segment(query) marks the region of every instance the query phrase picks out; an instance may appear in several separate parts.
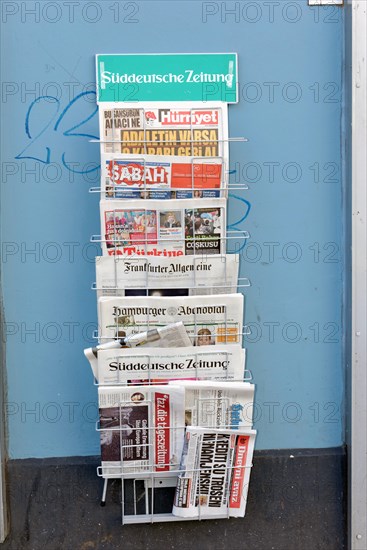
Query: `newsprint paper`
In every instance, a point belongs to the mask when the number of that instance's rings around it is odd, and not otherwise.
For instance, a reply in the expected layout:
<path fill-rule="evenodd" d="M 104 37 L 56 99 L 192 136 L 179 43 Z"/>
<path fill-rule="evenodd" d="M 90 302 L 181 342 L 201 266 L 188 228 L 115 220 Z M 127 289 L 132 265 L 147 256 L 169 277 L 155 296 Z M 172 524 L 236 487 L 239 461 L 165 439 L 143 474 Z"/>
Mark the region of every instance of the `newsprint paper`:
<path fill-rule="evenodd" d="M 195 199 L 161 201 L 157 200 L 135 201 L 105 200 L 100 201 L 102 244 L 102 255 L 111 255 L 116 254 L 128 256 L 147 256 L 172 257 L 197 254 L 220 254 L 225 253 L 226 245 L 225 237 L 226 223 L 226 198 L 214 198 L 212 199 Z"/>
<path fill-rule="evenodd" d="M 227 382 L 195 380 L 181 380 L 176 383 L 185 388 L 185 425 L 205 427 L 219 429 L 232 429 L 236 430 L 246 428 L 252 428 L 253 418 L 253 405 L 255 385 L 247 382 Z"/>
<path fill-rule="evenodd" d="M 220 380 L 225 381 L 244 380 L 245 352 L 238 343 L 223 347 L 217 346 L 188 347 L 171 349 L 160 349 L 148 347 L 128 349 L 99 349 L 98 354 L 98 369 L 95 375 L 100 385 L 117 384 L 131 385 L 138 384 L 151 384 L 164 383 L 174 380 L 208 380 Z M 217 395 L 222 394 L 214 403 L 217 408 L 225 414 L 225 407 L 228 401 L 227 393 L 230 397 L 232 410 L 231 417 L 231 424 L 237 423 L 242 426 L 242 412 L 245 408 L 245 403 L 251 399 L 250 384 L 246 384 L 247 393 L 242 392 L 242 385 L 236 384 L 236 391 L 231 392 L 232 384 L 220 382 L 220 388 L 206 390 L 202 388 L 206 399 L 208 392 L 215 399 Z M 186 413 L 197 404 L 196 393 L 202 391 L 195 386 L 185 386 L 186 391 L 185 402 Z M 245 412 L 252 417 L 252 410 Z M 194 418 L 202 418 L 201 412 Z M 221 425 L 226 421 L 219 419 Z"/>
<path fill-rule="evenodd" d="M 184 517 L 212 518 L 216 516 L 227 517 L 243 517 L 245 512 L 256 430 L 215 430 L 197 427 L 187 427 L 185 441 L 180 468 L 183 472 L 179 476 L 174 502 L 173 515 Z"/>
<path fill-rule="evenodd" d="M 99 386 L 98 390 L 101 446 L 102 472 L 102 477 L 120 477 L 124 474 L 137 474 L 152 472 L 164 472 L 168 475 L 176 475 L 180 460 L 184 439 L 184 389 L 176 386 L 161 386 L 107 387 Z"/>
<path fill-rule="evenodd" d="M 188 102 L 156 102 L 152 103 L 140 102 L 131 104 L 105 103 L 99 105 L 99 121 L 101 145 L 101 153 L 120 153 L 132 155 L 143 155 L 213 157 L 220 157 L 224 159 L 226 165 L 228 165 L 228 114 L 227 105 L 222 103 L 213 104 L 195 102 L 195 106 Z"/>
<path fill-rule="evenodd" d="M 125 338 L 137 333 L 164 326 L 171 323 L 182 322 L 193 345 L 197 346 L 242 343 L 244 299 L 242 294 L 223 295 L 209 296 L 161 297 L 156 296 L 148 297 L 143 296 L 129 297 L 101 297 L 98 301 L 98 311 L 99 339 L 101 343 L 118 338 Z"/>
<path fill-rule="evenodd" d="M 187 157 L 150 155 L 132 155 L 102 154 L 101 163 L 101 198 L 111 199 L 115 198 L 122 199 L 164 199 L 207 198 L 226 196 L 227 184 L 227 173 L 222 159 L 218 158 Z"/>
<path fill-rule="evenodd" d="M 228 255 L 194 256 L 183 256 L 172 258 L 151 256 L 147 257 L 126 258 L 119 256 L 104 256 L 96 257 L 96 279 L 97 297 L 109 296 L 153 295 L 161 293 L 166 296 L 174 295 L 223 294 L 235 293 L 237 289 L 239 262 L 239 255 L 235 254 Z M 142 290 L 139 294 L 138 289 Z"/>

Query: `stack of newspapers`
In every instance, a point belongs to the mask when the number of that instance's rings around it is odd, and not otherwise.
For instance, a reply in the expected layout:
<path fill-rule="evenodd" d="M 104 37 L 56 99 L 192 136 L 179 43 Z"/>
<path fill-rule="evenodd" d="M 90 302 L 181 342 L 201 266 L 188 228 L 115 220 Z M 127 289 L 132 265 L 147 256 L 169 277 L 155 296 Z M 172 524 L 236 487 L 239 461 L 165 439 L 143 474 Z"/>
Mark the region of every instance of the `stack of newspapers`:
<path fill-rule="evenodd" d="M 105 478 L 148 480 L 163 479 L 175 490 L 171 514 L 178 518 L 244 517 L 256 433 L 252 428 L 254 385 L 247 381 L 245 368 L 246 350 L 242 348 L 244 311 L 244 296 L 238 292 L 239 255 L 226 253 L 226 229 L 228 154 L 228 120 L 226 103 L 129 103 L 99 104 L 102 170 L 100 211 L 102 255 L 96 258 L 96 286 L 98 305 L 98 346 L 85 350 L 98 385 L 99 425 L 101 444 L 101 475 Z"/>

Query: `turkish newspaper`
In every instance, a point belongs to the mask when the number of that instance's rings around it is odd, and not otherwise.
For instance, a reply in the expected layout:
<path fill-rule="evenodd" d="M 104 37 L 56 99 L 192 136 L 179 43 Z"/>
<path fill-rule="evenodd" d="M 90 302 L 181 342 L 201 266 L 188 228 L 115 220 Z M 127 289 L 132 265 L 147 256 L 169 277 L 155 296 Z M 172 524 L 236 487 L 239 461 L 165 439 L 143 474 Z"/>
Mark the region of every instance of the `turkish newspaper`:
<path fill-rule="evenodd" d="M 156 155 L 164 156 L 197 157 L 220 157 L 228 167 L 228 113 L 227 104 L 221 103 L 205 103 L 195 102 L 195 106 L 190 102 L 140 102 L 138 103 L 104 103 L 99 105 L 99 120 L 101 147 L 101 154 Z"/>
<path fill-rule="evenodd" d="M 99 340 L 103 343 L 107 340 L 125 338 L 137 333 L 164 326 L 171 323 L 182 321 L 192 344 L 196 346 L 241 343 L 243 328 L 244 296 L 240 294 L 221 295 L 172 297 L 151 296 L 121 297 L 101 297 L 98 301 L 98 312 Z"/>
<path fill-rule="evenodd" d="M 226 255 L 194 256 L 181 256 L 172 258 L 151 256 L 147 257 L 126 258 L 117 255 L 96 257 L 96 281 L 97 297 L 107 296 L 154 295 L 156 291 L 161 291 L 166 295 L 229 294 L 236 292 L 237 287 L 239 264 L 239 255 L 233 254 Z"/>
<path fill-rule="evenodd" d="M 251 429 L 243 430 L 216 430 L 208 428 L 194 427 L 187 427 L 184 446 L 180 468 L 181 473 L 178 479 L 172 514 L 177 516 L 194 518 L 233 517 L 243 517 L 245 513 L 248 489 L 256 431 Z"/>
<path fill-rule="evenodd" d="M 100 205 L 102 236 L 102 255 L 146 256 L 175 257 L 183 255 L 206 254 L 224 254 L 226 247 L 225 235 L 226 227 L 226 199 L 220 198 L 209 199 L 162 201 L 157 200 L 137 201 L 101 200 Z"/>
<path fill-rule="evenodd" d="M 227 172 L 221 159 L 216 157 L 212 158 L 151 155 L 132 155 L 102 154 L 101 165 L 102 172 L 101 177 L 101 197 L 108 199 L 160 199 L 211 198 L 226 195 L 227 183 Z"/>
<path fill-rule="evenodd" d="M 218 429 L 240 429 L 252 427 L 253 418 L 254 384 L 240 381 L 243 377 L 235 382 L 228 381 L 224 384 L 218 381 L 200 380 L 181 380 L 176 382 L 185 389 L 185 425 L 213 428 Z"/>
<path fill-rule="evenodd" d="M 119 477 L 126 474 L 132 474 L 136 477 L 147 472 L 165 472 L 168 476 L 177 474 L 184 441 L 184 389 L 177 386 L 139 386 L 129 387 L 113 386 L 107 387 L 99 386 L 98 390 L 102 470 L 102 477 Z"/>
<path fill-rule="evenodd" d="M 99 384 L 103 385 L 116 384 L 132 385 L 137 384 L 150 384 L 165 383 L 169 381 L 186 379 L 195 380 L 220 380 L 224 381 L 243 380 L 244 376 L 245 356 L 245 350 L 238 344 L 229 344 L 224 347 L 203 346 L 199 348 L 191 346 L 182 348 L 168 349 L 163 349 L 147 347 L 128 349 L 115 349 L 99 350 L 97 369 L 95 376 Z M 220 395 L 215 403 L 225 415 L 224 407 L 228 404 L 227 388 L 231 398 L 238 400 L 230 404 L 233 410 L 231 414 L 231 419 L 239 418 L 238 423 L 242 426 L 242 412 L 247 406 L 242 401 L 241 385 L 237 392 L 231 392 L 231 387 L 226 384 L 224 393 L 219 391 Z M 195 387 L 184 387 L 187 392 L 185 395 L 186 411 L 191 407 L 191 401 L 196 399 Z M 253 412 L 245 410 L 247 416 Z M 190 399 L 186 399 L 186 395 L 190 395 Z M 223 382 L 220 386 L 223 390 Z"/>

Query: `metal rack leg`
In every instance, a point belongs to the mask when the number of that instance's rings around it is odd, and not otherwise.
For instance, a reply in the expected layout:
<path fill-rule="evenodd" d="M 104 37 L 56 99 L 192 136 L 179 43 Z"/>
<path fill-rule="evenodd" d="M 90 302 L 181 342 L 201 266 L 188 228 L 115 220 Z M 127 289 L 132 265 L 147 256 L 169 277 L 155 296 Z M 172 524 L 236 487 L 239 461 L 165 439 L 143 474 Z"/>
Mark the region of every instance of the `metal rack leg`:
<path fill-rule="evenodd" d="M 103 487 L 102 496 L 100 504 L 101 506 L 105 506 L 106 502 L 107 489 L 108 485 L 108 478 L 105 478 Z"/>

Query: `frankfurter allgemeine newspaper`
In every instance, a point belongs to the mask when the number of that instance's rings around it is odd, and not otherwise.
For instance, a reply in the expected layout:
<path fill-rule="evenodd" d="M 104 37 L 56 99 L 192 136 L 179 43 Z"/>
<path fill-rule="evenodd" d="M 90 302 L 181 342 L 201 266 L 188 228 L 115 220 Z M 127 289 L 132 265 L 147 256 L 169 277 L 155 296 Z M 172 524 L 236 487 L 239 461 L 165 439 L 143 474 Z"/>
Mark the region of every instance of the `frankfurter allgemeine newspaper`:
<path fill-rule="evenodd" d="M 155 199 L 159 200 L 174 199 L 226 197 L 227 188 L 228 172 L 222 158 L 185 157 L 171 156 L 102 154 L 101 163 L 101 198 L 110 199 Z"/>
<path fill-rule="evenodd" d="M 180 256 L 171 258 L 150 256 L 146 257 L 138 257 L 104 256 L 96 257 L 96 281 L 97 297 L 106 296 L 126 296 L 137 295 L 137 289 L 143 289 L 141 295 L 151 295 L 160 290 L 163 295 L 178 294 L 175 290 L 180 290 L 180 295 L 215 294 L 226 294 L 235 293 L 237 289 L 239 262 L 239 255 L 235 254 L 228 255 L 188 256 Z"/>
<path fill-rule="evenodd" d="M 165 472 L 166 476 L 177 475 L 184 439 L 184 389 L 176 386 L 142 386 L 124 387 L 118 386 L 98 387 L 100 437 L 101 443 L 102 477 L 119 477 L 126 474 L 135 474 L 136 477 L 147 472 Z"/>
<path fill-rule="evenodd" d="M 230 429 L 237 430 L 247 428 L 252 428 L 253 418 L 253 408 L 255 385 L 248 382 L 242 382 L 243 378 L 241 379 L 237 378 L 237 382 L 226 381 L 226 383 L 212 380 L 178 380 L 176 383 L 185 388 L 185 424 L 191 426 L 197 426 L 218 429 Z"/>
<path fill-rule="evenodd" d="M 225 234 L 226 228 L 226 199 L 220 198 L 209 199 L 162 201 L 156 200 L 136 201 L 100 200 L 102 244 L 102 255 L 147 256 L 172 257 L 199 254 L 224 254 L 226 246 Z"/>
<path fill-rule="evenodd" d="M 130 385 L 137 384 L 151 384 L 164 383 L 175 380 L 179 381 L 188 380 L 219 380 L 224 381 L 243 380 L 245 363 L 245 350 L 238 344 L 231 344 L 224 347 L 218 346 L 185 347 L 172 349 L 168 348 L 164 349 L 147 347 L 128 349 L 99 349 L 98 354 L 97 370 L 95 376 L 99 384 L 103 385 L 118 384 Z M 240 385 L 237 393 L 230 391 L 231 385 L 228 389 L 233 400 L 238 395 L 237 407 L 231 403 L 233 410 L 232 421 L 240 415 L 240 425 L 242 425 L 242 409 L 246 409 Z M 190 397 L 185 397 L 186 411 L 193 410 L 196 396 L 196 386 L 185 386 L 184 387 Z M 219 396 L 216 406 L 225 414 L 224 407 L 227 403 L 227 384 L 225 384 L 225 392 Z M 244 411 L 252 417 L 252 411 Z M 221 424 L 226 420 L 218 418 Z M 223 390 L 223 381 L 219 385 Z"/>
<path fill-rule="evenodd" d="M 243 430 L 216 430 L 198 427 L 188 427 L 186 431 L 184 448 L 180 468 L 181 472 L 178 480 L 172 513 L 177 516 L 194 518 L 235 517 L 243 517 L 245 513 L 256 431 L 251 429 Z"/>
<path fill-rule="evenodd" d="M 205 103 L 195 102 L 194 106 L 189 102 L 154 102 L 154 105 L 148 102 L 128 103 L 114 103 L 99 103 L 99 120 L 101 147 L 101 153 L 119 153 L 131 155 L 189 156 L 200 157 L 219 157 L 223 159 L 228 167 L 228 113 L 227 104 L 221 103 Z"/>
<path fill-rule="evenodd" d="M 118 338 L 125 338 L 131 335 L 160 327 L 177 322 L 182 322 L 193 346 L 242 343 L 243 329 L 244 296 L 240 294 L 222 294 L 224 295 L 168 297 L 155 296 L 117 297 L 101 297 L 98 301 L 98 315 L 99 339 L 101 343 Z"/>

